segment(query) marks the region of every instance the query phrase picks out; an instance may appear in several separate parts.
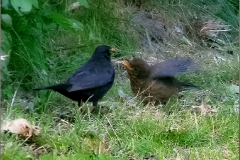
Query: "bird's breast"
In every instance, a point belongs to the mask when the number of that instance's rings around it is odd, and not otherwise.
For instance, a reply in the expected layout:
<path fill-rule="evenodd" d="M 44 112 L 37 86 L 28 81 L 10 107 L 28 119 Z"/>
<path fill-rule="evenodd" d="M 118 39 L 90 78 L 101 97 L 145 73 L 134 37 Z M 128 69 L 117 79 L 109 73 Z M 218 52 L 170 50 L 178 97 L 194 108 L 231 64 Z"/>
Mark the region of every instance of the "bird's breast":
<path fill-rule="evenodd" d="M 133 92 L 136 96 L 147 97 L 151 97 L 151 99 L 157 99 L 161 101 L 161 99 L 167 99 L 174 94 L 175 94 L 180 90 L 176 86 L 171 84 L 171 85 L 165 83 L 164 81 L 151 79 L 150 78 L 142 80 L 140 79 L 131 78 L 130 80 L 131 82 L 131 88 Z"/>
<path fill-rule="evenodd" d="M 140 79 L 133 77 L 130 78 L 131 88 L 132 90 L 135 95 L 141 94 L 140 93 L 148 88 L 147 86 L 149 86 L 150 82 L 149 80 L 145 79 Z"/>

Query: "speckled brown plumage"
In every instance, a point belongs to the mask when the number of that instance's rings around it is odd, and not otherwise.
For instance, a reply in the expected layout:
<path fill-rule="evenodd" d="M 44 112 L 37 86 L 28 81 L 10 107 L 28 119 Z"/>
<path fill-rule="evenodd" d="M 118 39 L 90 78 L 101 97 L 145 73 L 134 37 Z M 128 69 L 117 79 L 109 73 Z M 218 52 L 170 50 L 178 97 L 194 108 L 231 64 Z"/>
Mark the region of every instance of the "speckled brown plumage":
<path fill-rule="evenodd" d="M 122 63 L 126 66 L 131 85 L 132 92 L 137 96 L 141 98 L 144 104 L 146 104 L 150 102 L 154 102 L 156 104 L 160 103 L 164 104 L 168 101 L 171 96 L 176 95 L 185 88 L 194 88 L 197 87 L 189 83 L 182 83 L 174 77 L 178 74 L 193 72 L 199 69 L 197 64 L 193 62 L 190 58 L 177 57 L 177 58 L 170 60 L 165 61 L 151 66 L 144 60 L 139 58 L 135 58 L 130 61 L 126 61 Z"/>

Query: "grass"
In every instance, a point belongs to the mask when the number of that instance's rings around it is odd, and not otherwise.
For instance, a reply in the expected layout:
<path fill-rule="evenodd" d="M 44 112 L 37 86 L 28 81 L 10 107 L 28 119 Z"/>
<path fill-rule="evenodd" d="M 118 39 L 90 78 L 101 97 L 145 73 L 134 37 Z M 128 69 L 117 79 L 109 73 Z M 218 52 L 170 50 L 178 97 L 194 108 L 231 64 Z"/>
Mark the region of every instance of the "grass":
<path fill-rule="evenodd" d="M 19 117 L 27 118 L 32 123 L 38 123 L 42 128 L 42 132 L 36 141 L 39 146 L 46 145 L 50 147 L 50 152 L 42 155 L 39 159 L 66 159 L 64 158 L 75 159 L 72 157 L 86 157 L 87 160 L 92 156 L 99 160 L 99 156 L 104 159 L 113 158 L 126 158 L 131 155 L 135 157 L 147 157 L 154 155 L 160 159 L 164 158 L 169 159 L 176 156 L 175 150 L 178 150 L 178 154 L 186 158 L 194 159 L 198 153 L 200 159 L 207 158 L 207 159 L 216 158 L 222 159 L 226 156 L 231 159 L 237 159 L 238 153 L 238 131 L 235 129 L 239 127 L 238 120 L 238 115 L 231 106 L 223 106 L 219 105 L 217 114 L 213 116 L 203 116 L 196 113 L 191 108 L 179 110 L 173 108 L 169 109 L 172 113 L 170 114 L 163 110 L 152 106 L 145 108 L 141 106 L 133 108 L 123 104 L 117 105 L 109 103 L 109 107 L 112 108 L 112 113 L 105 115 L 101 118 L 95 117 L 83 118 L 77 108 L 71 108 L 72 115 L 76 120 L 72 124 L 61 122 L 56 113 L 48 111 L 42 114 L 33 113 L 27 113 L 14 105 L 15 109 L 8 112 L 5 114 L 13 113 Z M 7 153 L 14 153 L 20 157 L 24 157 L 27 155 L 22 153 L 24 146 L 21 142 L 17 141 L 15 137 L 4 134 L 1 138 L 5 145 L 13 142 L 17 144 L 17 148 L 14 144 L 9 148 L 4 150 L 3 154 L 11 156 Z M 229 154 L 223 154 L 223 150 Z"/>
<path fill-rule="evenodd" d="M 119 51 L 112 59 L 117 60 L 140 56 L 138 38 L 125 17 L 131 17 L 134 13 L 134 6 L 125 6 L 119 2 L 105 0 L 101 1 L 91 0 L 89 9 L 84 8 L 66 14 L 64 5 L 59 2 L 58 12 L 80 21 L 84 26 L 83 31 L 76 33 L 64 30 L 59 26 L 57 31 L 55 26 L 50 26 L 44 35 L 39 52 L 35 55 L 31 52 L 25 57 L 26 52 L 21 51 L 25 54 L 12 54 L 8 68 L 11 72 L 11 81 L 2 83 L 1 116 L 2 121 L 11 119 L 24 118 L 34 125 L 39 125 L 42 129 L 40 135 L 26 142 L 14 135 L 6 134 L 1 134 L 1 144 L 4 148 L 1 152 L 2 159 L 38 159 L 43 160 L 54 159 L 58 160 L 83 159 L 98 159 L 102 160 L 113 159 L 142 159 L 146 158 L 167 159 L 239 159 L 239 115 L 235 107 L 239 103 L 237 94 L 229 89 L 231 85 L 239 85 L 239 65 L 238 54 L 239 48 L 233 42 L 226 45 L 231 46 L 220 51 L 200 45 L 200 40 L 189 35 L 188 39 L 193 45 L 184 44 L 179 37 L 168 41 L 165 50 L 168 58 L 173 57 L 177 54 L 190 56 L 201 64 L 200 72 L 177 76 L 178 80 L 191 82 L 201 89 L 197 91 L 193 90 L 185 91 L 182 98 L 172 97 L 167 104 L 163 106 L 142 105 L 140 101 L 132 94 L 129 82 L 122 67 L 116 66 L 116 77 L 114 85 L 99 103 L 107 109 L 103 114 L 82 115 L 76 103 L 52 91 L 32 92 L 33 88 L 43 85 L 53 84 L 62 82 L 70 76 L 74 71 L 88 60 L 97 45 L 104 44 L 116 47 Z M 169 4 L 166 0 L 163 6 L 152 0 L 147 6 L 151 6 L 153 11 L 159 7 L 165 12 L 164 16 L 170 19 L 165 23 L 170 26 L 175 22 L 182 24 L 187 24 L 191 22 L 189 16 L 194 12 L 191 7 L 184 6 L 182 1 L 181 5 L 177 3 Z M 200 110 L 192 108 L 192 106 L 200 106 L 202 102 L 207 104 L 218 111 L 215 113 L 201 114 Z M 118 93 L 119 89 L 130 96 L 128 100 L 120 98 Z M 34 110 L 25 110 L 31 101 L 34 105 Z M 189 12 L 187 16 L 179 11 L 182 7 Z M 206 12 L 199 12 L 198 17 L 206 17 Z M 28 49 L 29 42 L 22 38 L 25 45 Z M 171 15 L 168 7 L 176 8 Z M 22 45 L 14 46 L 20 51 Z M 17 92 L 16 99 L 12 98 L 16 90 Z M 55 7 L 46 3 L 44 7 Z M 27 100 L 27 104 L 23 105 L 22 100 Z M 85 103 L 86 107 L 92 104 Z M 216 15 L 210 14 L 210 18 Z M 221 58 L 216 59 L 216 55 Z M 14 100 L 13 106 L 10 104 Z"/>

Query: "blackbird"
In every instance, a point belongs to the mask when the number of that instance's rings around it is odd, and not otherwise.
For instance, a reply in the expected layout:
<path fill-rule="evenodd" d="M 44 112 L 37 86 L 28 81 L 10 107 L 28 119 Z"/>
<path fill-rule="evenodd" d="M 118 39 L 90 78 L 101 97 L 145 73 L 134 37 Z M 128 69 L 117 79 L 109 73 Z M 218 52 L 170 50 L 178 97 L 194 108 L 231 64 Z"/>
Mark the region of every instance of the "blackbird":
<path fill-rule="evenodd" d="M 197 71 L 199 67 L 196 63 L 194 63 L 192 59 L 188 58 L 181 57 L 177 57 L 174 59 L 168 60 L 150 66 L 147 62 L 139 58 L 135 58 L 129 61 L 121 62 L 127 68 L 128 77 L 130 80 L 132 92 L 137 96 L 140 96 L 144 104 L 146 104 L 153 101 L 155 105 L 160 103 L 164 104 L 168 101 L 170 97 L 185 89 L 190 88 L 198 88 L 190 83 L 185 83 L 181 82 L 175 78 L 176 75 L 186 73 Z"/>
<path fill-rule="evenodd" d="M 41 87 L 34 90 L 40 90 L 51 89 L 58 92 L 63 95 L 75 101 L 78 101 L 78 105 L 80 106 L 82 101 L 83 102 L 92 102 L 94 107 L 97 106 L 98 102 L 107 92 L 112 86 L 114 81 L 115 75 L 115 71 L 111 63 L 111 59 L 110 55 L 114 52 L 115 52 L 115 49 L 105 45 L 102 45 L 97 47 L 90 60 L 81 67 L 64 83 L 45 87 Z"/>

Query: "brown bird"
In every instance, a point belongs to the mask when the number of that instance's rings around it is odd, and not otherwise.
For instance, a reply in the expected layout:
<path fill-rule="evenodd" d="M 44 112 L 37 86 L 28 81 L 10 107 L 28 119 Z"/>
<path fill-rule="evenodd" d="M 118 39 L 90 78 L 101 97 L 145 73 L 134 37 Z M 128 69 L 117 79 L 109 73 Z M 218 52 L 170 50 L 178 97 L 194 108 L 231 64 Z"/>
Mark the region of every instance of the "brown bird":
<path fill-rule="evenodd" d="M 140 96 L 144 104 L 146 104 L 153 101 L 155 105 L 160 103 L 164 104 L 168 101 L 170 97 L 185 89 L 198 88 L 192 84 L 188 83 L 181 82 L 175 78 L 176 75 L 186 73 L 197 71 L 200 67 L 195 63 L 194 63 L 192 59 L 188 58 L 181 57 L 177 57 L 174 59 L 168 60 L 150 66 L 147 62 L 139 58 L 135 58 L 129 61 L 122 62 L 122 64 L 126 66 L 128 76 L 130 80 L 132 92 L 133 92 L 135 96 Z"/>

